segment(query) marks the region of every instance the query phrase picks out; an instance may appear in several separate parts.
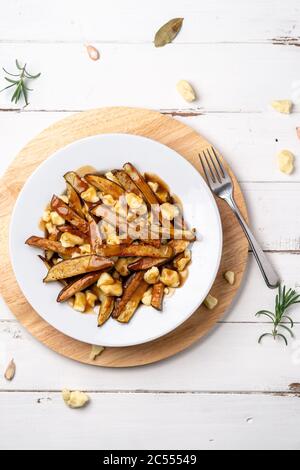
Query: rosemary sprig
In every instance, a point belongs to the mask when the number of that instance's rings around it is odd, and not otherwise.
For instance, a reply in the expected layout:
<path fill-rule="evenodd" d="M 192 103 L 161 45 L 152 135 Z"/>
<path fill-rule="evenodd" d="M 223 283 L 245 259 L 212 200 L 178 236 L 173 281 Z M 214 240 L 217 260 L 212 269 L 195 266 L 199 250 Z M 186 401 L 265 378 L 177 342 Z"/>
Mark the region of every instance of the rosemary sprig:
<path fill-rule="evenodd" d="M 256 317 L 264 316 L 270 319 L 274 325 L 272 333 L 265 333 L 260 337 L 258 342 L 261 343 L 262 339 L 267 336 L 272 336 L 276 341 L 276 338 L 280 338 L 284 340 L 287 346 L 288 342 L 286 336 L 281 332 L 280 332 L 279 328 L 282 328 L 287 331 L 293 339 L 294 335 L 292 329 L 294 327 L 294 323 L 292 319 L 286 313 L 287 311 L 292 305 L 300 303 L 300 295 L 295 290 L 289 289 L 287 290 L 286 286 L 279 286 L 278 293 L 276 296 L 275 307 L 275 313 L 267 310 L 262 310 L 256 313 Z M 290 327 L 289 327 L 282 323 L 286 320 L 290 323 Z"/>
<path fill-rule="evenodd" d="M 4 77 L 6 81 L 11 84 L 0 91 L 1 92 L 10 88 L 15 88 L 14 92 L 10 101 L 17 104 L 22 97 L 25 102 L 26 106 L 29 104 L 28 99 L 28 92 L 33 90 L 27 87 L 27 81 L 30 80 L 37 79 L 41 74 L 32 75 L 28 72 L 26 68 L 27 64 L 22 67 L 17 59 L 16 62 L 16 66 L 19 72 L 17 74 L 13 74 L 9 72 L 3 68 L 3 71 L 11 77 L 15 78 Z"/>

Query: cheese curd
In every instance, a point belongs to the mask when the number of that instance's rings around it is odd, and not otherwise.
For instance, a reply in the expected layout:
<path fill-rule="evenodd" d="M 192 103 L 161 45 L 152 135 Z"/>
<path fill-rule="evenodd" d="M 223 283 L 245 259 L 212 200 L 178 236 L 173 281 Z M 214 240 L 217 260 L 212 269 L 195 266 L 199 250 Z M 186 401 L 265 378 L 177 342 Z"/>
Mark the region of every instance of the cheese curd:
<path fill-rule="evenodd" d="M 84 240 L 80 237 L 71 233 L 67 232 L 65 232 L 61 235 L 60 240 L 61 245 L 66 248 L 70 247 L 74 247 L 77 245 L 82 245 L 84 244 Z"/>
<path fill-rule="evenodd" d="M 114 279 L 109 273 L 105 272 L 100 275 L 100 276 L 97 283 L 97 286 L 101 288 L 102 286 L 107 285 L 112 285 L 114 283 Z"/>
<path fill-rule="evenodd" d="M 160 208 L 161 212 L 163 218 L 168 220 L 171 221 L 178 216 L 180 212 L 178 207 L 175 205 L 174 205 L 167 202 L 162 204 L 161 204 Z"/>
<path fill-rule="evenodd" d="M 127 193 L 125 197 L 126 199 L 126 201 L 130 209 L 137 209 L 141 206 L 143 205 L 143 199 L 135 194 L 133 193 Z"/>
<path fill-rule="evenodd" d="M 73 309 L 82 313 L 84 313 L 86 308 L 86 297 L 84 293 L 83 292 L 79 292 L 75 294 L 74 304 L 73 305 Z"/>
<path fill-rule="evenodd" d="M 157 267 L 152 267 L 152 268 L 146 271 L 144 275 L 144 280 L 149 284 L 154 284 L 158 282 L 159 278 L 159 271 Z"/>
<path fill-rule="evenodd" d="M 218 304 L 218 299 L 214 297 L 210 294 L 209 294 L 204 301 L 204 305 L 210 310 L 213 310 Z"/>
<path fill-rule="evenodd" d="M 122 282 L 114 279 L 114 283 L 113 284 L 105 285 L 101 285 L 100 288 L 104 294 L 108 295 L 109 296 L 114 296 L 118 297 L 122 295 L 123 291 Z"/>
<path fill-rule="evenodd" d="M 95 188 L 91 186 L 86 191 L 82 192 L 80 196 L 84 201 L 92 203 L 96 203 L 99 202 L 100 199 Z"/>
<path fill-rule="evenodd" d="M 168 287 L 173 287 L 175 288 L 179 286 L 180 284 L 180 278 L 178 272 L 174 270 L 172 270 L 168 268 L 164 268 L 160 277 L 160 281 Z"/>
<path fill-rule="evenodd" d="M 142 298 L 142 303 L 147 306 L 151 306 L 152 296 L 152 288 L 149 288 L 144 294 Z"/>
<path fill-rule="evenodd" d="M 65 219 L 59 215 L 56 211 L 52 211 L 50 214 L 50 218 L 53 225 L 64 225 L 65 223 Z"/>

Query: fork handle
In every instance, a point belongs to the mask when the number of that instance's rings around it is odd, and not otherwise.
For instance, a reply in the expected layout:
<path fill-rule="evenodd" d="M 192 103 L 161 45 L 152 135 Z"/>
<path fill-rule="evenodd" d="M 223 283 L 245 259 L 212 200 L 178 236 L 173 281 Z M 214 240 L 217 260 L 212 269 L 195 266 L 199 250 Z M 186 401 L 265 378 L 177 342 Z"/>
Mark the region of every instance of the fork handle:
<path fill-rule="evenodd" d="M 263 276 L 266 283 L 269 288 L 273 289 L 277 288 L 280 284 L 280 279 L 278 275 L 272 266 L 262 249 L 258 242 L 254 236 L 236 204 L 232 196 L 231 198 L 226 198 L 226 201 L 229 205 L 235 214 L 249 242 L 251 248 L 254 254 L 255 258 Z"/>

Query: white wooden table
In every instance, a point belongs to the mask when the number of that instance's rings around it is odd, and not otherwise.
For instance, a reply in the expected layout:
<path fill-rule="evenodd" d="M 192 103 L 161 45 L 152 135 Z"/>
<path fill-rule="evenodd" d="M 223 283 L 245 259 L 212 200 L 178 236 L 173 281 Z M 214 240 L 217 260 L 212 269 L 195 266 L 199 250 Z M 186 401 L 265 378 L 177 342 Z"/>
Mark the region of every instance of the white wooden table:
<path fill-rule="evenodd" d="M 109 0 L 64 0 L 25 1 L 11 0 L 2 5 L 0 19 L 0 64 L 11 70 L 15 58 L 28 61 L 32 73 L 42 71 L 42 77 L 32 85 L 36 89 L 30 96 L 30 106 L 20 113 L 12 107 L 7 93 L 0 94 L 0 170 L 2 174 L 20 148 L 43 128 L 75 111 L 110 105 L 150 107 L 175 116 L 208 137 L 223 153 L 238 175 L 248 203 L 253 228 L 285 282 L 292 287 L 300 287 L 300 144 L 294 128 L 300 126 L 299 103 L 292 116 L 283 116 L 269 110 L 269 102 L 276 99 L 292 98 L 300 103 L 300 11 L 299 0 L 210 0 L 206 2 L 193 0 Z M 261 308 L 273 306 L 274 293 L 266 288 L 251 256 L 247 274 L 239 296 L 223 321 L 202 341 L 178 356 L 155 365 L 127 370 L 100 369 L 81 365 L 56 355 L 27 334 L 2 302 L 0 311 L 0 448 L 135 449 L 300 449 L 300 399 L 290 388 L 291 384 L 300 382 L 300 312 L 294 309 L 296 339 L 286 346 L 268 339 L 261 347 L 257 343 L 258 336 L 271 327 L 255 319 L 255 312 Z M 185 17 L 183 30 L 173 45 L 156 50 L 152 43 L 154 33 L 165 21 L 177 16 Z M 60 392 L 64 387 L 89 391 L 91 403 L 85 410 L 73 411 L 64 406 Z M 288 178 L 276 169 L 276 153 L 283 148 L 291 149 L 298 158 L 297 171 Z M 199 92 L 200 100 L 189 108 L 176 93 L 175 84 L 182 78 L 190 80 Z M 11 384 L 3 379 L 3 370 L 13 356 L 17 365 L 17 375 Z M 83 45 L 88 41 L 100 48 L 101 60 L 95 63 L 89 60 Z"/>

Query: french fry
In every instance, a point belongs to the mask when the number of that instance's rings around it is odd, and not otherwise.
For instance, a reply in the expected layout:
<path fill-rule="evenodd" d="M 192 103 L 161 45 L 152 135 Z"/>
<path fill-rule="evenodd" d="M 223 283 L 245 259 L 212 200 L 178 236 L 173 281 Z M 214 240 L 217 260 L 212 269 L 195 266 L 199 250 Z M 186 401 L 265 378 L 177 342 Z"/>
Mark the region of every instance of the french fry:
<path fill-rule="evenodd" d="M 38 256 L 44 264 L 48 272 L 50 270 L 53 265 L 53 263 L 41 255 L 38 255 Z M 64 286 L 66 286 L 68 285 L 68 281 L 64 279 L 57 281 Z"/>
<path fill-rule="evenodd" d="M 94 255 L 87 255 L 85 256 L 81 256 L 63 261 L 53 266 L 49 271 L 46 277 L 45 276 L 44 282 L 50 282 L 58 280 L 73 277 L 82 274 L 86 274 L 90 272 L 103 270 L 111 267 L 115 264 L 112 260 Z"/>
<path fill-rule="evenodd" d="M 89 202 L 83 201 L 83 210 L 84 216 L 87 222 L 89 223 L 94 220 L 95 220 L 93 216 L 90 214 L 90 210 L 95 206 L 95 203 L 91 203 Z"/>
<path fill-rule="evenodd" d="M 88 233 L 89 229 L 88 223 L 58 197 L 54 195 L 51 201 L 51 208 L 55 211 L 62 217 L 66 220 L 71 224 L 81 231 L 85 233 Z"/>
<path fill-rule="evenodd" d="M 118 316 L 117 320 L 122 323 L 128 323 L 134 314 L 138 307 L 144 294 L 148 288 L 149 286 L 146 281 L 142 280 L 141 281 L 137 288 L 134 292 L 130 299 L 125 306 L 125 307 L 122 311 L 122 313 Z"/>
<path fill-rule="evenodd" d="M 87 182 L 95 187 L 105 194 L 109 194 L 116 200 L 118 200 L 123 194 L 124 196 L 124 191 L 122 187 L 112 181 L 107 179 L 103 176 L 89 174 L 84 177 Z"/>
<path fill-rule="evenodd" d="M 63 256 L 63 257 L 70 258 L 74 253 L 78 253 L 79 252 L 78 247 L 70 248 L 66 248 L 62 246 L 60 242 L 52 240 L 46 238 L 42 238 L 37 236 L 32 236 L 27 239 L 25 243 L 30 246 L 32 246 L 43 249 L 43 250 L 50 251 L 57 253 Z"/>
<path fill-rule="evenodd" d="M 172 256 L 173 252 L 173 248 L 167 245 L 162 245 L 158 248 L 150 245 L 142 244 L 137 244 L 125 245 L 119 244 L 121 245 L 110 245 L 102 246 L 97 248 L 96 252 L 98 256 L 110 257 L 114 256 L 129 257 L 139 257 L 164 258 L 168 258 Z"/>
<path fill-rule="evenodd" d="M 53 265 L 54 264 L 50 261 L 52 260 L 47 260 L 44 256 L 40 255 L 38 255 L 39 259 L 43 262 L 48 272 L 49 270 Z"/>
<path fill-rule="evenodd" d="M 77 279 L 70 283 L 62 289 L 58 295 L 57 300 L 57 302 L 63 302 L 68 300 L 72 297 L 78 292 L 80 292 L 94 284 L 96 282 L 97 282 L 100 276 L 101 272 L 96 272 L 94 273 L 89 273 L 78 279 Z"/>
<path fill-rule="evenodd" d="M 102 302 L 101 303 L 99 307 L 98 322 L 98 327 L 102 326 L 109 318 L 111 315 L 114 308 L 115 301 L 114 297 L 110 296 L 103 296 Z"/>
<path fill-rule="evenodd" d="M 138 271 L 142 270 L 144 271 L 149 269 L 152 267 L 163 265 L 165 263 L 169 262 L 169 258 L 153 258 L 145 257 L 139 259 L 128 265 L 128 269 L 131 271 Z"/>
<path fill-rule="evenodd" d="M 123 170 L 115 170 L 111 173 L 116 177 L 120 184 L 126 192 L 133 193 L 140 197 L 144 199 L 144 197 L 142 193 L 132 180 L 128 174 Z"/>
<path fill-rule="evenodd" d="M 84 218 L 84 213 L 82 209 L 81 199 L 80 198 L 78 194 L 74 188 L 70 183 L 66 182 L 66 186 L 67 190 L 66 189 L 67 196 L 69 200 L 69 204 L 70 208 L 74 210 L 81 218 Z"/>
<path fill-rule="evenodd" d="M 131 245 L 134 241 L 133 239 L 127 236 L 126 238 L 124 234 L 122 234 L 119 236 L 120 240 L 120 244 L 123 245 Z"/>
<path fill-rule="evenodd" d="M 149 238 L 150 239 L 142 239 L 143 241 L 143 243 L 154 246 L 154 247 L 159 248 L 161 245 L 161 241 L 159 240 L 157 240 Z"/>
<path fill-rule="evenodd" d="M 167 245 L 172 248 L 173 252 L 171 257 L 169 259 L 161 258 L 156 259 L 148 257 L 144 257 L 135 261 L 128 266 L 129 271 L 136 271 L 149 269 L 155 266 L 159 266 L 169 261 L 173 257 L 183 252 L 188 246 L 190 242 L 185 240 L 171 240 Z"/>
<path fill-rule="evenodd" d="M 162 304 L 164 295 L 164 291 L 165 287 L 163 283 L 159 282 L 153 286 L 152 293 L 151 304 L 154 308 L 158 310 L 162 310 Z"/>
<path fill-rule="evenodd" d="M 134 166 L 130 163 L 126 163 L 123 167 L 125 171 L 130 177 L 135 184 L 141 192 L 143 194 L 144 198 L 150 206 L 154 204 L 159 204 L 159 201 L 155 194 L 147 183 L 143 177 Z"/>
<path fill-rule="evenodd" d="M 67 183 L 68 183 L 73 187 L 78 194 L 80 194 L 88 189 L 89 187 L 88 183 L 75 172 L 73 171 L 67 173 L 63 176 Z"/>
<path fill-rule="evenodd" d="M 100 245 L 102 245 L 102 239 L 98 225 L 93 218 L 89 223 L 89 235 L 92 252 L 96 252 L 97 247 Z"/>
<path fill-rule="evenodd" d="M 130 276 L 124 284 L 123 293 L 122 297 L 120 298 L 116 301 L 114 310 L 112 314 L 113 318 L 117 318 L 121 314 L 127 303 L 131 298 L 133 294 L 143 279 L 143 274 L 145 274 L 141 272 L 137 272 Z"/>

